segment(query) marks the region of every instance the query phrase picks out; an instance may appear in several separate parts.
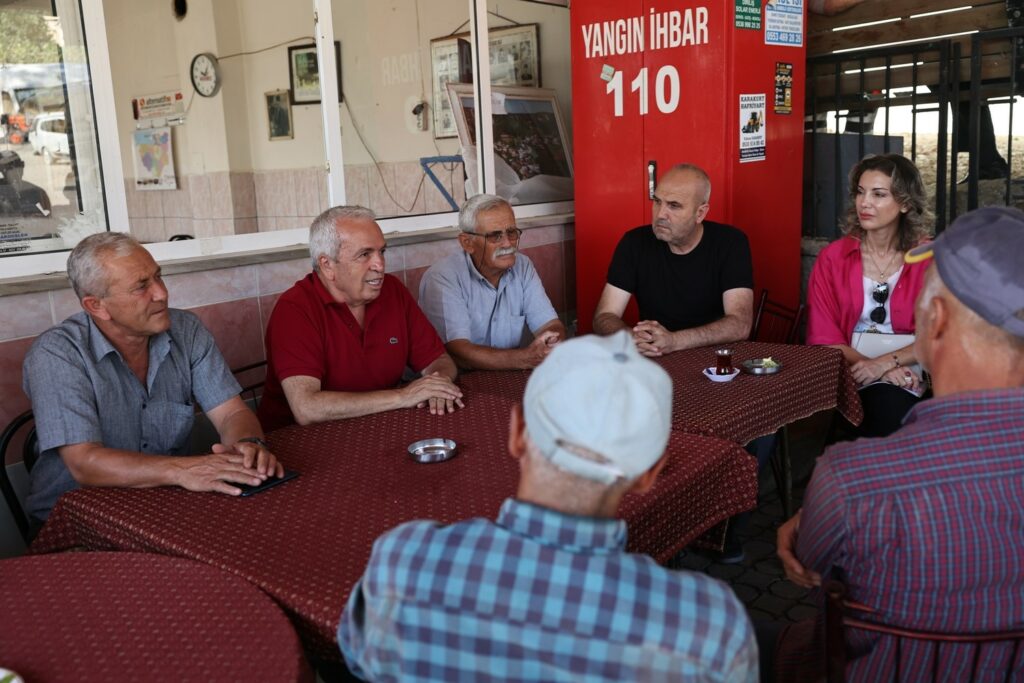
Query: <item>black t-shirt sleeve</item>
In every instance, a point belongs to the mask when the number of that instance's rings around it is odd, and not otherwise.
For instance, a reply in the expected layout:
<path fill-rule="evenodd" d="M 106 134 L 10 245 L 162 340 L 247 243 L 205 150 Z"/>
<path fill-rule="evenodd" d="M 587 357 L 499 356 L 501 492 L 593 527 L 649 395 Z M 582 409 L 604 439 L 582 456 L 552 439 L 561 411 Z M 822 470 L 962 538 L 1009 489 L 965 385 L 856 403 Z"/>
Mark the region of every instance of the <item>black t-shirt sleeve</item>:
<path fill-rule="evenodd" d="M 635 231 L 629 231 L 623 235 L 616 247 L 609 266 L 607 278 L 607 283 L 622 290 L 635 294 L 638 286 L 638 275 L 637 270 L 640 259 L 639 242 Z"/>
<path fill-rule="evenodd" d="M 721 283 L 723 292 L 738 288 L 746 288 L 753 289 L 753 272 L 751 252 L 747 236 L 740 230 L 733 228 L 727 228 L 729 237 L 722 252 L 723 256 L 722 275 Z"/>

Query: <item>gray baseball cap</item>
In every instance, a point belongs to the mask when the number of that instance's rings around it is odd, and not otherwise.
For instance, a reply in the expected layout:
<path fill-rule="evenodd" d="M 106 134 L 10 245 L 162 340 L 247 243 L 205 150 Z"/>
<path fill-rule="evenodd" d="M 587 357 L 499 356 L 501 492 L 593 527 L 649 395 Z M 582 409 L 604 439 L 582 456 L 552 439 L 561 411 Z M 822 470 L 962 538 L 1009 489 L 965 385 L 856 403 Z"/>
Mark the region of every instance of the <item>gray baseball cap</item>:
<path fill-rule="evenodd" d="M 542 454 L 558 468 L 576 476 L 608 484 L 637 478 L 655 464 L 665 451 L 671 427 L 672 381 L 664 369 L 639 354 L 632 338 L 625 330 L 607 337 L 583 336 L 559 344 L 533 372 L 528 382 L 523 399 L 526 430 Z M 595 454 L 594 458 L 585 457 L 571 449 L 572 445 Z"/>
<path fill-rule="evenodd" d="M 933 257 L 943 283 L 960 301 L 988 322 L 1018 337 L 1024 337 L 1024 233 L 1024 213 L 1012 207 L 986 207 L 962 215 L 932 242 L 920 246 L 907 252 L 905 259 L 907 263 L 915 263 Z"/>

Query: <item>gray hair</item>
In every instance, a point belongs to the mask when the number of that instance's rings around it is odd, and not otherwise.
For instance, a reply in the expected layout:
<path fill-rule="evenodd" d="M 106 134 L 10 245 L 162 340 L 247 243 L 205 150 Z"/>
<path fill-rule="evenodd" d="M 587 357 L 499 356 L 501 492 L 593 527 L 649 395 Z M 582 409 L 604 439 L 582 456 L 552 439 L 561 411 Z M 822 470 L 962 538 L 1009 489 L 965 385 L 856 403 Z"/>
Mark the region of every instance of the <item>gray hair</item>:
<path fill-rule="evenodd" d="M 710 178 L 704 169 L 694 164 L 688 163 L 680 163 L 671 167 L 670 172 L 688 172 L 696 176 L 704 185 L 705 190 L 702 204 L 706 204 L 710 201 L 711 191 L 711 182 Z"/>
<path fill-rule="evenodd" d="M 142 246 L 137 240 L 123 232 L 104 232 L 91 235 L 80 241 L 70 254 L 67 261 L 67 274 L 73 288 L 80 301 L 87 296 L 105 297 L 108 293 L 109 283 L 104 267 L 106 259 L 112 256 L 126 256 Z"/>
<path fill-rule="evenodd" d="M 376 214 L 371 210 L 362 206 L 352 205 L 350 206 L 339 206 L 328 209 L 315 218 L 310 227 L 309 246 L 312 268 L 316 272 L 319 268 L 318 262 L 320 255 L 332 260 L 336 258 L 341 246 L 342 239 L 337 228 L 343 221 L 363 219 L 376 221 Z"/>
<path fill-rule="evenodd" d="M 458 224 L 461 231 L 467 233 L 475 233 L 477 226 L 477 218 L 479 213 L 489 211 L 496 208 L 503 207 L 507 207 L 511 209 L 510 203 L 505 199 L 496 195 L 486 194 L 478 194 L 467 200 L 460 210 Z"/>
<path fill-rule="evenodd" d="M 973 336 L 973 343 L 965 345 L 965 350 L 980 363 L 984 362 L 985 354 L 992 352 L 994 347 L 1019 356 L 1024 356 L 1024 339 L 989 322 L 961 300 L 946 285 L 934 263 L 926 272 L 918 303 L 921 308 L 926 308 L 936 296 L 943 294 L 951 302 L 951 306 L 959 313 L 965 329 L 960 329 L 960 334 Z"/>

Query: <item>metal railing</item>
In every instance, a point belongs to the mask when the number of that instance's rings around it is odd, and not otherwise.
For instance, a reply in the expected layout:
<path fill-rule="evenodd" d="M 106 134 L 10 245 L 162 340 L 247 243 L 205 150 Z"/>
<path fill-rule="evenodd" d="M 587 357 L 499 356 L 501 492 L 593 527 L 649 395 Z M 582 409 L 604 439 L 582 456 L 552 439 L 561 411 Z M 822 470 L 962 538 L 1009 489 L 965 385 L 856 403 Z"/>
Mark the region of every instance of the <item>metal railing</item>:
<path fill-rule="evenodd" d="M 807 117 L 811 124 L 805 143 L 805 161 L 804 236 L 837 238 L 847 202 L 847 173 L 854 163 L 869 153 L 900 152 L 918 164 L 918 117 L 927 114 L 938 114 L 938 129 L 932 187 L 927 188 L 933 201 L 936 230 L 940 231 L 947 225 L 949 182 L 955 183 L 954 173 L 949 174 L 949 107 L 952 89 L 950 66 L 955 45 L 948 39 L 818 56 L 808 60 Z M 890 134 L 892 107 L 910 106 L 911 124 L 908 151 L 903 140 Z M 876 115 L 884 117 L 882 136 L 872 134 Z M 831 75 L 829 92 L 818 94 L 825 86 Z M 832 132 L 827 131 L 829 111 L 833 122 Z"/>

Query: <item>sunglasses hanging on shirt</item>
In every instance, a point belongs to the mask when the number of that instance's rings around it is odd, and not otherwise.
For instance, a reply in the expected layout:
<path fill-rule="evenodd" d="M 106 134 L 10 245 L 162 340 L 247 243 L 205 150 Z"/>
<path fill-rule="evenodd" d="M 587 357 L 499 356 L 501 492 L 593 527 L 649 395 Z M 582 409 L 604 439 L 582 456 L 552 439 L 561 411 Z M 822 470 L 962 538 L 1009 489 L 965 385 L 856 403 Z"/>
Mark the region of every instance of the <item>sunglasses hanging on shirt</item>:
<path fill-rule="evenodd" d="M 886 319 L 886 310 L 884 306 L 889 296 L 889 288 L 888 283 L 878 283 L 874 288 L 872 294 L 873 300 L 879 305 L 870 312 L 870 319 L 877 324 L 883 324 Z"/>

